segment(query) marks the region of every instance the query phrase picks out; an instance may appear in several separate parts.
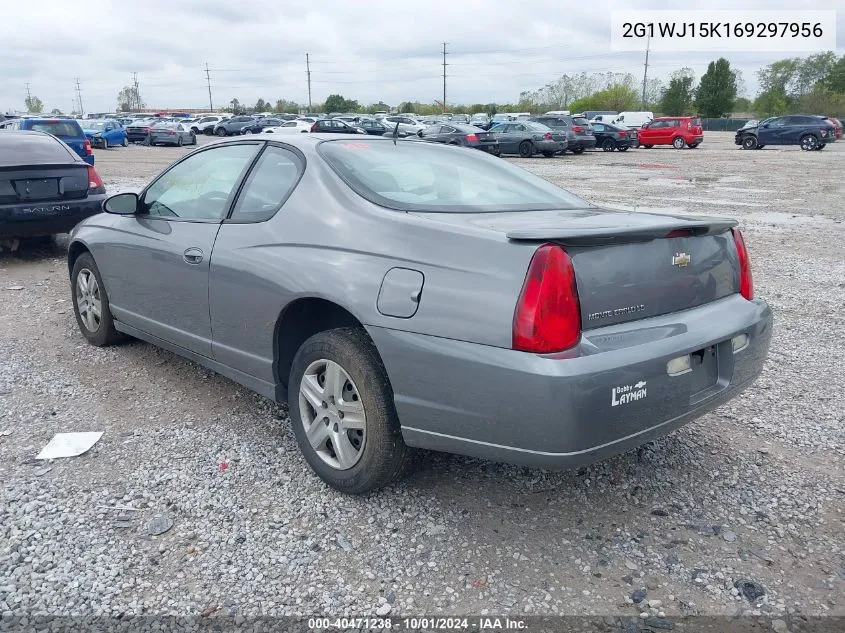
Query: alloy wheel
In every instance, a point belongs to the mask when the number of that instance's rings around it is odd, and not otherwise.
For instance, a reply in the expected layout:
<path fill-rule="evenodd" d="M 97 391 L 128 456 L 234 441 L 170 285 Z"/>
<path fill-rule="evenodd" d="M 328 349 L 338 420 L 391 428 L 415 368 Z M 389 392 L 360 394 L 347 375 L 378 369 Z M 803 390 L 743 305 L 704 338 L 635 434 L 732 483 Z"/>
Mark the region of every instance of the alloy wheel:
<path fill-rule="evenodd" d="M 311 363 L 303 374 L 299 389 L 300 416 L 310 445 L 323 462 L 337 470 L 349 470 L 361 459 L 366 441 L 366 415 L 356 385 L 344 368 L 332 360 L 320 359 Z"/>
<path fill-rule="evenodd" d="M 76 289 L 77 308 L 83 324 L 89 332 L 96 332 L 99 328 L 102 315 L 102 303 L 99 286 L 96 277 L 92 271 L 84 267 L 77 276 Z"/>

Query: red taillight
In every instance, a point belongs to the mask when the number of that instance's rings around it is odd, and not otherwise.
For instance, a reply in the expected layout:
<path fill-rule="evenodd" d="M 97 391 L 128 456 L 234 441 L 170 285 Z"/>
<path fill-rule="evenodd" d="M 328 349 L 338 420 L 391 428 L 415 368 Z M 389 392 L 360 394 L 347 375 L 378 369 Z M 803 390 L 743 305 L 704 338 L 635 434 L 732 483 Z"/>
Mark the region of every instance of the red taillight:
<path fill-rule="evenodd" d="M 84 142 L 84 150 L 86 155 L 92 155 L 92 148 L 90 140 L 86 139 Z"/>
<path fill-rule="evenodd" d="M 572 127 L 572 131 L 578 133 L 583 132 L 583 129 L 585 129 L 581 126 L 577 126 L 577 125 Z"/>
<path fill-rule="evenodd" d="M 514 313 L 512 335 L 512 345 L 515 350 L 537 353 L 549 353 L 562 351 L 575 345 L 579 340 L 581 328 L 580 309 L 572 261 L 566 252 L 559 246 L 552 244 L 543 244 L 533 255 Z"/>
<path fill-rule="evenodd" d="M 739 262 L 740 274 L 740 294 L 748 300 L 752 300 L 754 295 L 753 286 L 753 281 L 749 256 L 744 241 L 743 237 L 739 229 L 731 229 L 736 247 Z"/>
<path fill-rule="evenodd" d="M 553 140 L 553 137 L 551 132 L 546 132 L 545 134 L 544 132 L 543 139 L 546 140 Z"/>
<path fill-rule="evenodd" d="M 176 133 L 176 132 L 172 130 L 169 130 L 165 133 L 168 135 L 175 135 Z"/>
<path fill-rule="evenodd" d="M 465 136 L 466 141 L 471 142 L 477 142 L 478 140 L 478 136 L 474 133 L 470 133 Z"/>
<path fill-rule="evenodd" d="M 317 123 L 315 123 L 311 126 L 310 131 L 310 132 L 314 133 L 317 132 L 318 127 Z"/>
<path fill-rule="evenodd" d="M 689 229 L 676 229 L 669 232 L 665 235 L 666 238 L 687 237 L 691 236 L 694 233 Z"/>
<path fill-rule="evenodd" d="M 89 165 L 87 169 L 88 173 L 89 189 L 100 189 L 104 188 L 104 184 L 101 178 L 97 172 L 94 167 Z"/>
<path fill-rule="evenodd" d="M 627 136 L 627 132 L 625 131 L 620 131 L 618 134 L 619 137 L 622 138 L 626 137 Z"/>

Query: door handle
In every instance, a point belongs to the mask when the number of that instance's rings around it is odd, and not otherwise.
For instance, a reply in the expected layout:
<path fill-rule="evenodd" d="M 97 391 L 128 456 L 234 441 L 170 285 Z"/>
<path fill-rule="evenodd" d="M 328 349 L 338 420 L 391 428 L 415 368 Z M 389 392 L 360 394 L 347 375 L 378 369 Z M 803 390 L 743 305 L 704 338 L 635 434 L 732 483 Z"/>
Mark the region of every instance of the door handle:
<path fill-rule="evenodd" d="M 198 264 L 202 262 L 203 258 L 203 251 L 197 247 L 190 247 L 184 251 L 183 258 L 186 263 L 193 264 Z"/>

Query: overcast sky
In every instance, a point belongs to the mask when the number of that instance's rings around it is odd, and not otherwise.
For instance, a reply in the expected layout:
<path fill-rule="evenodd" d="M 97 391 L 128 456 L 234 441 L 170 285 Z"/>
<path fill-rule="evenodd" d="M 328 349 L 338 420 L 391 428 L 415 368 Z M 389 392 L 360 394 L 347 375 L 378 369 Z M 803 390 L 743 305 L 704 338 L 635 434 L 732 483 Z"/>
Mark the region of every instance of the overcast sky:
<path fill-rule="evenodd" d="M 244 104 L 281 98 L 308 103 L 304 54 L 311 54 L 312 99 L 315 103 L 336 92 L 365 104 L 382 100 L 391 105 L 407 100 L 432 101 L 442 97 L 442 41 L 448 42 L 447 103 L 515 102 L 521 90 L 537 89 L 565 73 L 616 71 L 642 76 L 643 53 L 610 53 L 610 8 L 674 9 L 678 4 L 659 0 L 597 3 L 565 0 L 533 0 L 526 2 L 499 0 L 281 0 L 137 0 L 124 6 L 107 0 L 38 0 L 4 12 L 0 25 L 3 59 L 0 69 L 0 110 L 23 110 L 27 82 L 46 107 L 69 111 L 75 100 L 75 81 L 78 77 L 85 111 L 114 111 L 118 91 L 130 82 L 132 72 L 137 72 L 140 93 L 150 108 L 208 107 L 205 66 L 208 61 L 215 107 L 236 97 Z M 837 54 L 845 54 L 845 10 L 842 0 L 752 0 L 747 2 L 710 0 L 707 8 L 837 9 Z M 652 53 L 649 75 L 662 77 L 685 64 L 693 68 L 699 78 L 714 54 Z M 750 97 L 756 92 L 755 71 L 764 64 L 798 54 L 724 53 L 742 71 Z"/>

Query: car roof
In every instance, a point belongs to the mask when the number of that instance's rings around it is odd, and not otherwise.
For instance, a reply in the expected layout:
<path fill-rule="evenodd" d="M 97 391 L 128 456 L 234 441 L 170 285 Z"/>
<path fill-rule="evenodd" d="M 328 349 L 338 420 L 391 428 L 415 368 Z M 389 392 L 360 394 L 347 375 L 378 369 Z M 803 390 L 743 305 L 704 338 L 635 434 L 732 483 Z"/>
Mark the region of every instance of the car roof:
<path fill-rule="evenodd" d="M 0 134 L 0 166 L 13 166 L 18 165 L 61 162 L 74 163 L 83 162 L 66 145 L 50 134 L 37 131 L 14 131 L 10 130 Z"/>

